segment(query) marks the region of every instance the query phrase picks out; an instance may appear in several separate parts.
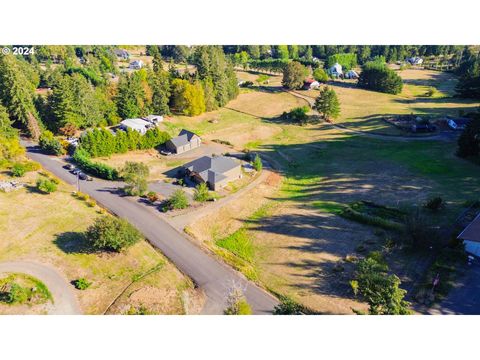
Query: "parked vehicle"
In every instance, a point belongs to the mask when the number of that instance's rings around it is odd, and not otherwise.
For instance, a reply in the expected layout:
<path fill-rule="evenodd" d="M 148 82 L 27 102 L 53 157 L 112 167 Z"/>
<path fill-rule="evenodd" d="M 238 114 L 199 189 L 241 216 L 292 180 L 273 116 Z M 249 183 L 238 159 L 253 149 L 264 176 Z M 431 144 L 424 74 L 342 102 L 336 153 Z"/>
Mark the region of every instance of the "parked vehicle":
<path fill-rule="evenodd" d="M 81 173 L 81 170 L 77 168 L 75 168 L 70 172 L 74 175 L 78 175 L 77 174 Z"/>
<path fill-rule="evenodd" d="M 413 133 L 428 132 L 435 132 L 437 128 L 436 126 L 428 123 L 418 123 L 411 126 L 411 130 Z"/>
<path fill-rule="evenodd" d="M 165 156 L 169 156 L 172 155 L 172 152 L 171 152 L 167 150 L 161 150 L 160 153 Z"/>
<path fill-rule="evenodd" d="M 68 164 L 64 166 L 63 167 L 63 168 L 71 172 L 72 171 L 76 168 L 75 167 L 73 164 Z"/>
<path fill-rule="evenodd" d="M 79 172 L 78 175 L 79 179 L 82 180 L 90 181 L 93 180 L 91 177 L 82 172 Z"/>

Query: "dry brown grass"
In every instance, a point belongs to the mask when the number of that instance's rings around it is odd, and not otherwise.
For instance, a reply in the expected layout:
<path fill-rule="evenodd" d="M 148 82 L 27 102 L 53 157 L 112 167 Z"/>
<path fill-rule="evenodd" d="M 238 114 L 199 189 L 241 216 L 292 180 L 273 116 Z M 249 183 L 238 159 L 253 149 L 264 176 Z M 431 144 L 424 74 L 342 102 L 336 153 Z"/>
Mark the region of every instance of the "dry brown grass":
<path fill-rule="evenodd" d="M 188 281 L 166 258 L 155 250 L 146 241 L 141 241 L 124 252 L 117 254 L 93 253 L 88 250 L 82 234 L 99 214 L 100 209 L 96 207 L 92 208 L 70 195 L 74 188 L 65 184 L 61 184 L 58 191 L 49 195 L 44 195 L 25 189 L 6 194 L 0 193 L 0 261 L 30 260 L 48 264 L 54 267 L 68 279 L 73 280 L 83 277 L 92 283 L 91 287 L 83 291 L 75 290 L 83 311 L 88 314 L 101 314 L 115 297 L 131 282 L 133 277 L 145 272 L 160 263 L 164 263 L 162 269 L 147 278 L 149 285 L 162 291 L 178 293 L 179 288 L 185 289 Z M 161 310 L 167 313 L 176 313 L 181 306 L 179 296 L 157 300 L 161 305 Z M 21 181 L 34 182 L 36 175 L 31 173 Z M 151 305 L 146 301 L 145 306 Z"/>

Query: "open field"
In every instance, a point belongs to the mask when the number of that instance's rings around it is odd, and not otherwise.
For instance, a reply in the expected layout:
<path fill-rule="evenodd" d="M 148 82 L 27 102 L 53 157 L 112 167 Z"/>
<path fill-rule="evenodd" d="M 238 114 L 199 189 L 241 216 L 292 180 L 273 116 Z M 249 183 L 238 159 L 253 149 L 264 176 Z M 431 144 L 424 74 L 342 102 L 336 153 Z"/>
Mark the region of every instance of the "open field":
<path fill-rule="evenodd" d="M 153 299 L 149 295 L 132 301 L 127 297 L 122 298 L 116 305 L 118 310 L 122 311 L 130 304 L 146 307 L 154 312 L 179 314 L 183 312 L 181 295 L 188 292 L 191 298 L 195 298 L 191 282 L 186 278 L 163 256 L 144 240 L 120 254 L 98 253 L 92 252 L 82 234 L 102 210 L 96 206 L 92 207 L 70 195 L 74 188 L 61 183 L 57 192 L 47 195 L 37 193 L 31 185 L 24 189 L 6 194 L 0 192 L 0 261 L 27 260 L 48 264 L 55 268 L 69 280 L 73 280 L 83 277 L 93 284 L 86 290 L 76 292 L 83 312 L 89 314 L 102 314 L 112 301 L 137 277 L 158 266 L 158 270 L 134 285 L 139 289 L 146 287 L 170 295 Z M 19 180 L 32 184 L 36 176 L 33 172 Z"/>
<path fill-rule="evenodd" d="M 448 115 L 458 116 L 460 111 L 472 111 L 480 105 L 476 101 L 449 97 L 453 95 L 457 80 L 452 73 L 444 73 L 428 70 L 410 70 L 399 71 L 400 76 L 404 79 L 404 89 L 400 95 L 392 95 L 355 88 L 355 82 L 349 81 L 335 81 L 329 84 L 337 93 L 341 106 L 341 114 L 335 122 L 356 130 L 395 135 L 406 135 L 406 133 L 390 125 L 382 120 L 385 115 L 416 114 L 431 115 L 435 117 L 440 117 Z M 298 93 L 314 98 L 318 96 L 319 90 L 311 90 L 307 91 L 298 91 Z M 424 96 L 430 85 L 438 90 L 438 94 L 430 98 Z"/>
<path fill-rule="evenodd" d="M 274 160 L 283 169 L 281 181 L 268 188 L 260 187 L 222 210 L 189 225 L 187 231 L 212 248 L 230 263 L 273 292 L 287 295 L 316 311 L 324 313 L 351 313 L 351 308 L 360 309 L 365 307 L 354 298 L 348 284 L 355 266 L 349 259 L 362 256 L 370 251 L 386 251 L 386 257 L 392 270 L 399 275 L 409 291 L 425 270 L 426 254 L 406 252 L 398 248 L 388 248 L 392 233 L 385 230 L 348 220 L 338 215 L 338 209 L 357 201 L 369 201 L 411 212 L 432 196 L 441 196 L 448 204 L 442 212 L 423 214 L 433 224 L 448 227 L 465 207 L 465 202 L 478 199 L 480 185 L 480 167 L 455 156 L 456 143 L 452 141 L 418 141 L 414 142 L 377 140 L 359 136 L 347 135 L 325 124 L 298 126 L 262 117 L 237 117 L 235 123 L 221 130 L 226 138 L 235 136 L 237 127 L 247 132 L 246 121 L 253 129 L 255 125 L 279 128 L 270 138 L 255 139 L 255 134 L 250 131 L 251 141 L 255 150 Z M 384 114 L 408 114 L 414 112 L 457 115 L 459 109 L 472 109 L 479 104 L 452 98 L 422 98 L 407 94 L 396 96 L 367 91 L 337 83 L 335 88 L 340 97 L 343 121 L 362 130 L 398 134 L 397 130 L 375 119 Z M 418 70 L 404 70 L 404 77 L 415 86 L 435 86 L 445 94 L 450 95 L 454 85 L 452 75 Z M 236 104 L 236 110 L 248 112 L 255 108 L 251 103 L 242 103 L 241 98 Z M 204 137 L 220 131 L 207 126 L 203 128 Z M 273 97 L 280 94 L 272 94 L 272 106 L 276 105 Z"/>

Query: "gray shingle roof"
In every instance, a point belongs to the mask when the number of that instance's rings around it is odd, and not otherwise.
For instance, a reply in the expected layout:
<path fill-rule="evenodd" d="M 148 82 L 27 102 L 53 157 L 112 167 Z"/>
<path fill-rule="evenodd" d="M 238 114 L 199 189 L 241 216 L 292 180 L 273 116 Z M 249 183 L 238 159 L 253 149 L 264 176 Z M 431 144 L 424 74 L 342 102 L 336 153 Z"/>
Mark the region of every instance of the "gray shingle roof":
<path fill-rule="evenodd" d="M 208 181 L 212 183 L 215 183 L 226 178 L 224 173 L 240 165 L 233 159 L 229 157 L 223 156 L 216 156 L 212 157 L 208 156 L 203 156 L 182 166 L 192 172 L 197 173 L 204 181 Z"/>
<path fill-rule="evenodd" d="M 185 145 L 189 143 L 194 137 L 198 137 L 199 136 L 194 133 L 184 129 L 182 129 L 179 134 L 179 135 L 169 140 L 176 147 L 184 146 Z"/>
<path fill-rule="evenodd" d="M 480 213 L 463 231 L 458 237 L 459 239 L 472 241 L 479 242 L 480 242 Z"/>

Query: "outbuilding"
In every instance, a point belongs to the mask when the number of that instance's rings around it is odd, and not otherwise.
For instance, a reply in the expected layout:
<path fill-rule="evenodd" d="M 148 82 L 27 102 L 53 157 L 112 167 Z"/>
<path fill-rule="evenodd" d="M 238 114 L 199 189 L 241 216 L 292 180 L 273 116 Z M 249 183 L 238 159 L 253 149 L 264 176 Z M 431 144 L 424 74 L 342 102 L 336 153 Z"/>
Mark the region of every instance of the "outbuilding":
<path fill-rule="evenodd" d="M 201 138 L 193 132 L 183 129 L 179 132 L 179 135 L 167 141 L 165 145 L 168 150 L 176 154 L 180 154 L 193 149 L 200 147 L 201 143 Z"/>
<path fill-rule="evenodd" d="M 350 79 L 358 79 L 359 77 L 358 73 L 354 70 L 352 70 L 354 69 L 350 70 L 345 74 L 345 78 Z"/>
<path fill-rule="evenodd" d="M 343 70 L 342 65 L 338 64 L 340 63 L 335 63 L 328 71 L 331 76 L 334 77 L 339 77 L 343 75 Z"/>
<path fill-rule="evenodd" d="M 153 126 L 151 123 L 145 120 L 138 118 L 134 118 L 136 119 L 126 119 L 120 122 L 119 128 L 125 131 L 129 130 L 128 129 L 132 130 L 137 131 L 142 134 L 145 134 L 147 130 Z"/>
<path fill-rule="evenodd" d="M 480 213 L 463 231 L 462 231 L 458 237 L 458 239 L 463 240 L 465 246 L 465 250 L 469 253 L 478 257 L 480 257 Z"/>
<path fill-rule="evenodd" d="M 320 83 L 317 81 L 313 79 L 307 79 L 304 81 L 303 88 L 303 89 L 308 90 L 314 89 L 318 89 L 320 87 Z"/>

